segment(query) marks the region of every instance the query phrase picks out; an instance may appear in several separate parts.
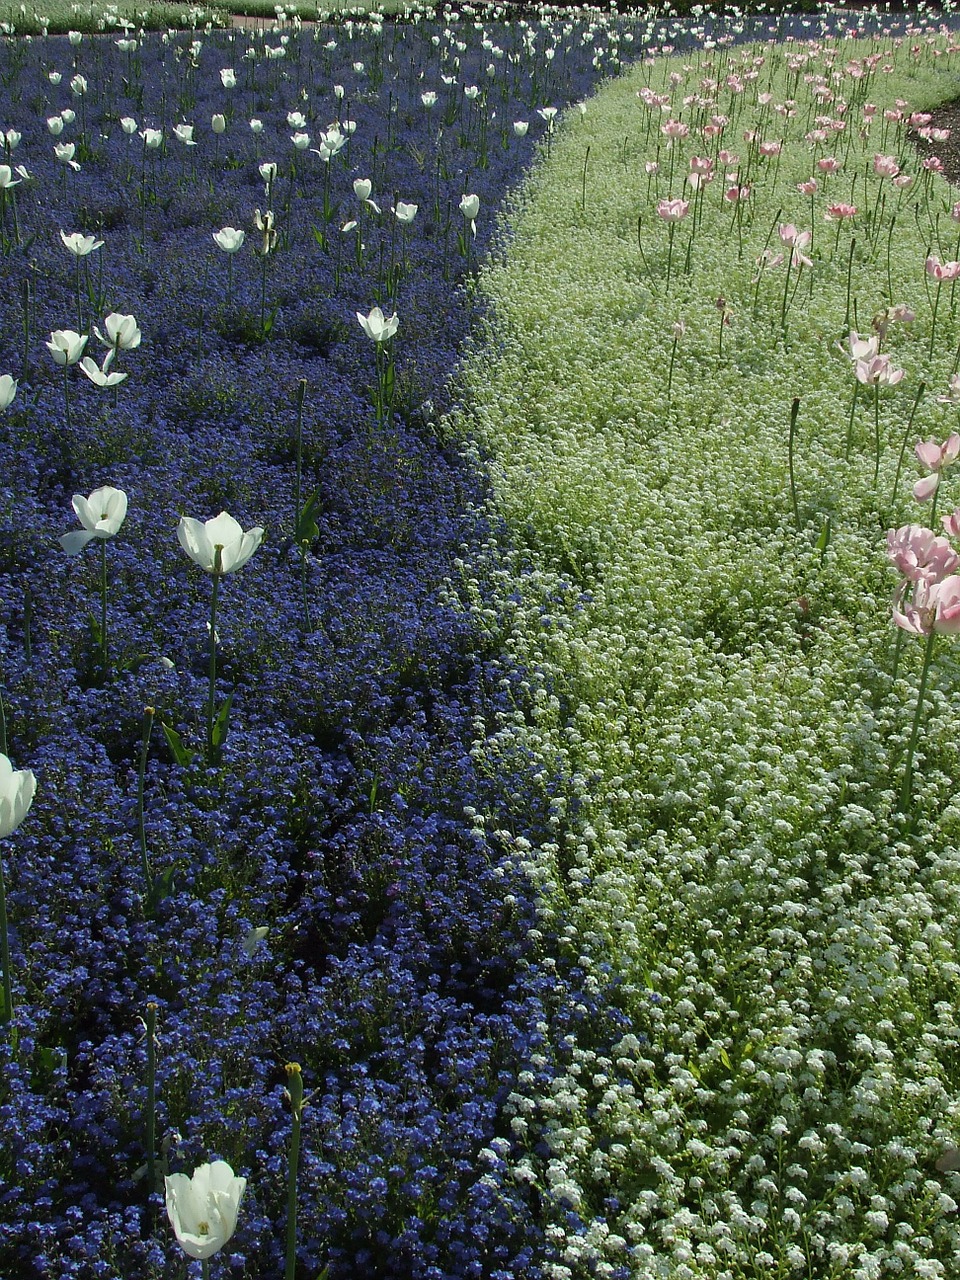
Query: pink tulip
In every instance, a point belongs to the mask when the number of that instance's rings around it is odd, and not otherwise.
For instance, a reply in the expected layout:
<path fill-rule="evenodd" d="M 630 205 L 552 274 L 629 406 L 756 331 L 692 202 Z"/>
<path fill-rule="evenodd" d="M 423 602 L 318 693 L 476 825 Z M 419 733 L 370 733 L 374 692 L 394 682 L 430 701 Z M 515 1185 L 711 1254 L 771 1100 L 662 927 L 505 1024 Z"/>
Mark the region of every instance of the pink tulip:
<path fill-rule="evenodd" d="M 661 199 L 657 205 L 657 215 L 666 222 L 675 222 L 683 220 L 689 212 L 689 202 L 681 199 Z"/>
<path fill-rule="evenodd" d="M 960 576 L 955 575 L 945 579 L 938 584 L 936 590 L 936 610 L 933 628 L 939 633 L 950 635 L 960 634 Z"/>
<path fill-rule="evenodd" d="M 929 470 L 938 472 L 953 464 L 960 455 L 960 434 L 952 433 L 942 445 L 938 445 L 934 439 L 918 443 L 915 447 L 915 453 L 921 464 Z"/>
<path fill-rule="evenodd" d="M 907 525 L 887 532 L 887 554 L 894 567 L 910 582 L 937 582 L 953 572 L 960 564 L 960 559 L 946 538 L 935 535 L 931 529 L 917 525 Z"/>
<path fill-rule="evenodd" d="M 915 483 L 912 489 L 912 493 L 915 500 L 922 503 L 933 497 L 939 486 L 940 480 L 940 476 L 939 472 L 935 472 L 922 478 Z"/>
<path fill-rule="evenodd" d="M 857 207 L 847 203 L 840 202 L 828 206 L 824 216 L 826 221 L 839 221 L 850 218 L 856 215 L 857 211 Z"/>
<path fill-rule="evenodd" d="M 811 178 L 797 184 L 797 190 L 802 194 L 808 196 L 813 196 L 818 190 L 818 184 L 816 178 Z"/>
<path fill-rule="evenodd" d="M 942 263 L 936 255 L 929 255 L 925 261 L 925 270 L 928 276 L 940 283 L 955 281 L 960 275 L 960 261 L 953 261 Z"/>
<path fill-rule="evenodd" d="M 836 157 L 824 157 L 817 161 L 817 166 L 823 173 L 836 173 L 841 167 L 841 163 Z"/>
<path fill-rule="evenodd" d="M 842 343 L 838 343 L 839 348 L 854 361 L 871 359 L 877 355 L 879 348 L 879 338 L 874 335 L 867 337 L 862 337 L 855 331 L 851 331 L 848 338 L 849 351 L 846 351 Z"/>
<path fill-rule="evenodd" d="M 900 167 L 895 157 L 879 154 L 874 155 L 873 164 L 873 171 L 877 176 L 894 178 L 900 173 Z"/>
<path fill-rule="evenodd" d="M 860 384 L 870 386 L 895 386 L 901 381 L 904 375 L 904 370 L 893 365 L 890 356 L 885 354 L 879 354 L 867 359 L 858 359 L 855 364 L 855 375 Z"/>

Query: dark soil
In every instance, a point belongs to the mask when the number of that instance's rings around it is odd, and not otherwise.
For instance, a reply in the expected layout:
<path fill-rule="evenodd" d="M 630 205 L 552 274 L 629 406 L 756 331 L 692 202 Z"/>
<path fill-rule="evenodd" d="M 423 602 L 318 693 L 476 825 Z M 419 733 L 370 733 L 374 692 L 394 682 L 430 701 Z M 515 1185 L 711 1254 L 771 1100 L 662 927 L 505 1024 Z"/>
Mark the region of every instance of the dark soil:
<path fill-rule="evenodd" d="M 944 178 L 953 185 L 960 185 L 960 101 L 945 104 L 931 112 L 931 127 L 951 130 L 951 137 L 945 142 L 929 142 L 920 137 L 915 130 L 910 130 L 908 136 L 923 158 L 934 155 L 938 156 L 944 166 Z"/>

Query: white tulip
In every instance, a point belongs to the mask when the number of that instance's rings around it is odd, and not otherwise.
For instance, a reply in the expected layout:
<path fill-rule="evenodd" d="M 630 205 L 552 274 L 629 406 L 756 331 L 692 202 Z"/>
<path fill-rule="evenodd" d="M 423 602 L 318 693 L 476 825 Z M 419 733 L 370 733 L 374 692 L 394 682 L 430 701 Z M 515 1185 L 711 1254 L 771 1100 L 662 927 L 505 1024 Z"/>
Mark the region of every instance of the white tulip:
<path fill-rule="evenodd" d="M 379 307 L 375 306 L 366 317 L 360 312 L 356 313 L 357 318 L 364 331 L 370 339 L 377 343 L 383 343 L 392 338 L 398 329 L 399 320 L 396 314 L 387 319 Z"/>
<path fill-rule="evenodd" d="M 59 540 L 64 551 L 69 555 L 77 555 L 92 539 L 105 540 L 111 538 L 119 531 L 127 513 L 127 498 L 124 491 L 110 486 L 104 486 L 92 492 L 88 497 L 78 494 L 74 495 L 72 501 L 73 508 L 82 525 L 83 529 L 62 534 Z"/>
<path fill-rule="evenodd" d="M 191 1178 L 183 1174 L 165 1175 L 166 1205 L 169 1221 L 184 1252 L 191 1258 L 205 1260 L 220 1250 L 234 1234 L 240 1201 L 246 1185 L 246 1179 L 235 1176 L 229 1164 L 222 1160 L 199 1166 Z"/>
<path fill-rule="evenodd" d="M 261 544 L 264 533 L 263 527 L 255 527 L 245 533 L 238 522 L 226 512 L 221 512 L 218 516 L 203 523 L 190 517 L 181 517 L 177 532 L 181 546 L 191 559 L 205 571 L 214 574 L 226 574 L 243 567 Z"/>
<path fill-rule="evenodd" d="M 20 825 L 30 808 L 35 792 L 35 776 L 31 770 L 14 771 L 11 762 L 5 754 L 0 753 L 0 838 L 10 834 Z"/>

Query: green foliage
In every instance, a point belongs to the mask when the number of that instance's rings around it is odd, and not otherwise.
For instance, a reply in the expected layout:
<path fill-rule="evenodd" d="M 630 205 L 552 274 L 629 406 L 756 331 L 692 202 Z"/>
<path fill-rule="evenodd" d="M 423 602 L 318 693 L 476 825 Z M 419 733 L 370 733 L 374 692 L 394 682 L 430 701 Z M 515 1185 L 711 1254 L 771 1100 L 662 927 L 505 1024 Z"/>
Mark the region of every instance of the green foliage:
<path fill-rule="evenodd" d="M 525 575 L 500 640 L 541 681 L 532 721 L 511 725 L 511 747 L 549 761 L 568 777 L 568 798 L 555 804 L 556 840 L 517 856 L 544 891 L 539 929 L 557 929 L 563 949 L 622 1007 L 632 1032 L 610 1051 L 570 1035 L 571 1069 L 547 1097 L 515 1095 L 515 1116 L 547 1129 L 550 1162 L 528 1155 L 524 1176 L 541 1184 L 559 1250 L 573 1249 L 582 1266 L 615 1266 L 629 1241 L 639 1276 L 865 1275 L 886 1266 L 886 1240 L 910 1236 L 918 1269 L 960 1264 L 950 1195 L 960 1196 L 960 1179 L 924 1180 L 960 1130 L 956 974 L 960 972 L 960 854 L 955 796 L 955 686 L 940 675 L 923 735 L 914 820 L 896 813 L 922 646 L 893 634 L 884 529 L 928 517 L 910 501 L 914 457 L 898 470 L 919 381 L 931 388 L 916 409 L 910 442 L 955 430 L 957 412 L 940 404 L 960 341 L 958 316 L 940 311 L 934 353 L 923 265 L 930 242 L 953 258 L 952 192 L 921 168 L 904 130 L 882 116 L 898 97 L 925 108 L 952 92 L 950 58 L 881 39 L 837 46 L 835 68 L 874 68 L 833 78 L 821 49 L 793 60 L 775 47 L 697 52 L 640 66 L 569 117 L 515 207 L 509 255 L 482 275 L 492 339 L 468 364 L 469 410 L 460 423 L 491 453 L 495 503 L 522 548 Z M 894 304 L 909 303 L 917 319 L 889 325 L 884 348 L 908 375 L 880 395 L 879 464 L 870 389 L 860 397 L 849 461 L 843 456 L 854 368 L 837 343 Z M 720 176 L 698 200 L 686 181 L 691 156 L 739 153 L 719 168 L 748 170 L 751 195 L 738 228 Z M 764 247 L 789 252 L 776 228 L 790 223 L 813 232 L 810 267 L 756 266 Z M 669 113 L 643 107 L 640 90 L 666 95 L 692 135 L 670 151 L 659 128 Z M 900 195 L 871 172 L 875 152 L 893 152 L 916 183 Z M 656 216 L 656 199 L 684 195 L 692 211 L 677 227 L 668 288 L 669 227 Z M 563 1203 L 603 1219 L 605 1230 L 575 1243 L 564 1235 Z M 819 115 L 841 115 L 847 124 L 822 145 L 807 138 Z M 853 228 L 822 221 L 831 200 L 857 204 Z M 761 158 L 743 133 L 784 142 L 781 154 Z M 722 142 L 699 133 L 713 112 L 729 117 Z M 757 70 L 743 96 L 724 88 L 727 75 Z M 835 151 L 842 171 L 824 177 L 814 161 Z M 685 322 L 667 394 L 674 324 Z M 796 188 L 820 173 L 815 202 Z M 720 303 L 733 319 L 717 344 Z M 504 744 L 487 747 L 491 773 Z"/>

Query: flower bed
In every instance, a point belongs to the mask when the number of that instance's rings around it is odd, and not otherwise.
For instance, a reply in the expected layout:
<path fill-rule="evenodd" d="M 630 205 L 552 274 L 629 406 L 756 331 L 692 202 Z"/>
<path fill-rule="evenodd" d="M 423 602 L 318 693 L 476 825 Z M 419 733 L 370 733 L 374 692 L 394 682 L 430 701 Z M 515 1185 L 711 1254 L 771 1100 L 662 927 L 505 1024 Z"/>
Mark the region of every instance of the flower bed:
<path fill-rule="evenodd" d="M 476 744 L 526 713 L 528 688 L 479 629 L 503 607 L 493 593 L 502 529 L 485 514 L 482 471 L 437 425 L 452 403 L 451 376 L 476 310 L 472 272 L 491 242 L 497 208 L 550 126 L 540 111 L 569 104 L 620 63 L 615 26 L 566 16 L 526 26 L 366 22 L 308 32 L 4 41 L 0 58 L 8 163 L 0 229 L 5 276 L 0 371 L 20 381 L 0 421 L 0 682 L 4 752 L 37 777 L 31 813 L 3 847 L 14 1013 L 3 1037 L 0 1102 L 0 1271 L 12 1277 L 170 1276 L 181 1253 L 162 1212 L 162 1175 L 222 1157 L 248 1179 L 236 1233 L 214 1264 L 233 1277 L 282 1274 L 291 1119 L 285 1064 L 299 1062 L 308 1098 L 299 1168 L 299 1275 L 528 1275 L 542 1244 L 535 1194 L 513 1183 L 496 1153 L 503 1101 L 523 1071 L 548 1084 L 565 1030 L 608 1017 L 568 965 L 561 974 L 531 967 L 535 890 L 510 848 L 483 828 L 483 814 L 498 813 L 516 839 L 540 840 L 558 779 L 519 752 L 494 775 L 476 767 Z M 266 535 L 229 567 L 182 517 L 205 522 L 222 511 Z M 57 545 L 78 524 L 70 500 L 105 486 L 127 495 L 86 547 Z M 490 582 L 470 604 L 457 561 L 488 565 Z M 367 336 L 374 306 L 399 322 Z M 100 512 L 77 506 L 94 536 Z"/>

